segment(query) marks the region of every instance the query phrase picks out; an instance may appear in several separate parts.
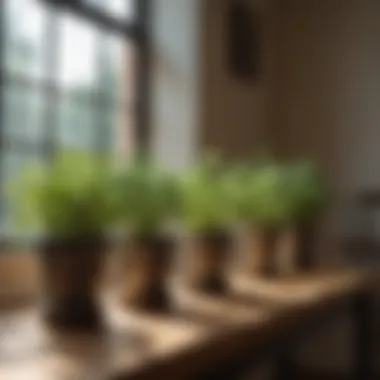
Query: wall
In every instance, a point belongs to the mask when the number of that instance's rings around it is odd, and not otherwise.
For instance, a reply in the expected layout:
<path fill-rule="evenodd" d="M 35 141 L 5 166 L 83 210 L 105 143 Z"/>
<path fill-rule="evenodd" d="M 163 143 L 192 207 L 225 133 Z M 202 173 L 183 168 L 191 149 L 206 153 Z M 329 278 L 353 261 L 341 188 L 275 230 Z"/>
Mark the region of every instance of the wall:
<path fill-rule="evenodd" d="M 242 82 L 234 78 L 226 69 L 226 14 L 228 2 L 217 0 L 210 0 L 205 2 L 206 6 L 205 13 L 205 24 L 203 52 L 203 107 L 201 143 L 203 147 L 215 147 L 220 149 L 230 156 L 239 156 L 250 155 L 257 147 L 261 147 L 267 140 L 266 132 L 268 121 L 268 107 L 271 94 L 270 88 L 272 76 L 274 53 L 274 14 L 273 1 L 263 0 L 249 2 L 254 10 L 259 15 L 261 35 L 261 71 L 258 81 Z"/>
<path fill-rule="evenodd" d="M 340 249 L 340 232 L 344 223 L 343 216 L 346 199 L 364 188 L 380 186 L 380 173 L 378 166 L 380 159 L 380 47 L 379 43 L 380 29 L 380 1 L 374 0 L 278 0 L 277 45 L 277 72 L 274 95 L 272 99 L 273 121 L 269 132 L 279 154 L 287 156 L 296 155 L 310 155 L 320 163 L 336 191 L 335 206 L 327 217 L 321 237 L 320 260 L 327 264 L 345 262 L 344 254 Z M 348 320 L 341 321 L 320 337 L 320 345 L 313 341 L 310 346 L 304 348 L 302 358 L 310 363 L 330 369 L 349 371 L 351 339 Z"/>
<path fill-rule="evenodd" d="M 333 184 L 341 201 L 364 187 L 380 185 L 380 173 L 377 168 L 380 156 L 377 143 L 380 137 L 380 110 L 378 106 L 380 98 L 380 51 L 378 37 L 380 33 L 380 2 L 376 0 L 334 0 L 330 1 L 310 0 L 281 0 L 278 8 L 279 14 L 277 38 L 279 48 L 278 61 L 278 74 L 276 84 L 276 96 L 272 106 L 276 117 L 272 125 L 271 135 L 279 153 L 286 155 L 311 155 L 322 165 L 328 178 Z M 328 229 L 330 244 L 329 256 L 338 248 L 339 233 L 341 226 L 341 210 L 337 201 L 337 207 L 332 213 Z"/>
<path fill-rule="evenodd" d="M 155 5 L 155 20 L 153 30 L 154 44 L 152 117 L 151 121 L 154 128 L 152 143 L 156 158 L 168 166 L 181 167 L 195 160 L 200 152 L 209 147 L 216 147 L 231 156 L 242 156 L 251 154 L 257 147 L 261 147 L 267 140 L 268 111 L 274 62 L 274 9 L 272 0 L 250 0 L 251 7 L 259 14 L 262 45 L 260 78 L 256 81 L 242 83 L 232 77 L 225 68 L 226 26 L 225 28 L 227 2 L 218 0 L 197 1 L 179 0 L 156 0 Z"/>

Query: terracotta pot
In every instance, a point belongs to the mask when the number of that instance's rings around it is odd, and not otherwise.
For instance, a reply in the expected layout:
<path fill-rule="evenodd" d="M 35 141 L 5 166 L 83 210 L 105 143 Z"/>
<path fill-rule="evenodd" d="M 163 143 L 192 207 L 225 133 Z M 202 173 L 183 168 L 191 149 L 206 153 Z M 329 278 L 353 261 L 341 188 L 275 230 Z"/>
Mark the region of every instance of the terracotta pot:
<path fill-rule="evenodd" d="M 192 244 L 192 249 L 190 250 L 187 262 L 187 273 L 188 283 L 190 287 L 196 290 L 212 294 L 222 294 L 226 292 L 228 288 L 226 273 L 229 261 L 232 243 L 232 239 L 229 234 L 221 232 L 199 235 L 194 238 Z"/>
<path fill-rule="evenodd" d="M 170 239 L 163 237 L 149 237 L 147 238 L 136 238 L 130 241 L 127 248 L 125 268 L 125 283 L 123 291 L 123 297 L 126 304 L 130 307 L 147 310 L 156 311 L 165 310 L 170 307 L 170 297 L 168 293 L 168 286 L 167 282 L 169 277 L 172 260 L 174 244 Z"/>
<path fill-rule="evenodd" d="M 56 327 L 75 329 L 98 329 L 101 325 L 101 316 L 95 298 L 95 292 L 101 270 L 106 244 L 105 238 L 100 235 L 94 236 L 65 239 L 51 239 L 43 243 L 41 249 L 42 265 L 45 283 L 46 301 L 46 317 L 48 322 Z"/>
<path fill-rule="evenodd" d="M 303 224 L 283 230 L 278 239 L 276 250 L 276 261 L 278 273 L 282 275 L 290 275 L 309 270 L 315 266 L 315 255 L 314 251 L 315 247 L 315 230 L 313 225 L 309 224 Z"/>
<path fill-rule="evenodd" d="M 276 242 L 278 235 L 278 230 L 273 228 L 253 228 L 248 233 L 246 238 L 247 242 L 246 246 L 242 253 L 242 270 L 250 275 L 261 276 L 272 276 L 276 274 L 275 256 Z"/>

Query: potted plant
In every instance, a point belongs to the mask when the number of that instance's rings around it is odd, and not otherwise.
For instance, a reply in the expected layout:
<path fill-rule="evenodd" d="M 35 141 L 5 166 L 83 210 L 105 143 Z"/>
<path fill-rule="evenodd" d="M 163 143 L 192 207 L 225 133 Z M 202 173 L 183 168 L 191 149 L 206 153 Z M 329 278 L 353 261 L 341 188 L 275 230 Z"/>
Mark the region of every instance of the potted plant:
<path fill-rule="evenodd" d="M 279 240 L 278 250 L 279 264 L 281 272 L 290 274 L 298 270 L 311 269 L 315 263 L 315 259 L 313 251 L 315 247 L 315 225 L 326 201 L 327 195 L 327 190 L 315 165 L 311 162 L 305 160 L 288 165 L 284 169 L 284 175 L 285 179 L 284 188 L 284 195 L 288 200 L 289 208 L 288 220 Z"/>
<path fill-rule="evenodd" d="M 235 176 L 237 185 L 240 190 L 237 198 L 239 218 L 246 227 L 245 241 L 246 245 L 242 251 L 240 261 L 242 270 L 250 274 L 265 276 L 275 274 L 276 270 L 276 242 L 280 232 L 289 214 L 289 203 L 287 198 L 283 196 L 284 180 L 283 167 L 272 161 L 268 161 L 256 166 L 247 165 L 241 169 L 240 167 L 239 176 Z"/>
<path fill-rule="evenodd" d="M 94 292 L 101 267 L 102 256 L 106 248 L 105 230 L 112 219 L 112 203 L 109 190 L 109 166 L 102 158 L 75 152 L 66 152 L 56 157 L 50 165 L 30 167 L 14 180 L 10 188 L 12 196 L 14 216 L 26 226 L 33 229 L 33 234 L 40 237 L 39 249 L 41 254 L 47 299 L 46 317 L 48 321 L 57 327 L 88 329 L 101 327 L 101 318 L 95 299 Z"/>
<path fill-rule="evenodd" d="M 129 237 L 127 241 L 125 271 L 125 285 L 123 289 L 123 297 L 126 304 L 131 307 L 154 311 L 166 310 L 170 305 L 167 282 L 170 270 L 174 248 L 174 240 L 168 232 L 171 223 L 177 214 L 179 205 L 179 196 L 176 178 L 171 174 L 157 167 L 150 163 L 141 161 L 126 169 L 119 175 L 117 187 L 118 191 L 119 215 L 123 226 L 128 229 Z"/>
<path fill-rule="evenodd" d="M 226 273 L 227 267 L 231 262 L 232 235 L 231 228 L 236 213 L 232 187 L 229 179 L 226 174 L 219 170 L 219 161 L 213 157 L 209 156 L 202 161 L 200 165 L 189 172 L 182 180 L 182 222 L 190 233 L 191 248 L 188 252 L 186 263 L 186 278 L 188 283 L 193 289 L 214 294 L 227 292 L 228 287 Z"/>

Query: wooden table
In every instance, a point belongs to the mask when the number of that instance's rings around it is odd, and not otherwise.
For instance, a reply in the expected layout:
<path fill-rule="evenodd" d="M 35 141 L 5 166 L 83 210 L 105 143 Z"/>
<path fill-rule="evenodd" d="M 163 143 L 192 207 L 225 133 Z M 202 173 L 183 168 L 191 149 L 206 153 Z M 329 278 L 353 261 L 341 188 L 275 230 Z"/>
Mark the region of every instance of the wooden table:
<path fill-rule="evenodd" d="M 278 378 L 292 379 L 292 359 L 289 355 L 298 338 L 312 326 L 321 324 L 321 318 L 338 312 L 348 302 L 352 305 L 356 334 L 356 379 L 371 379 L 370 325 L 370 300 L 372 276 L 365 272 L 344 271 L 337 273 L 316 273 L 289 279 L 266 281 L 239 277 L 231 280 L 233 290 L 230 296 L 217 299 L 190 293 L 178 285 L 173 292 L 175 303 L 172 314 L 156 316 L 136 313 L 126 310 L 115 300 L 107 296 L 104 301 L 105 316 L 108 328 L 102 335 L 95 336 L 57 333 L 49 330 L 42 321 L 37 307 L 0 314 L 0 380 L 46 380 L 155 379 L 236 379 L 237 375 L 265 354 L 277 353 L 279 367 Z"/>

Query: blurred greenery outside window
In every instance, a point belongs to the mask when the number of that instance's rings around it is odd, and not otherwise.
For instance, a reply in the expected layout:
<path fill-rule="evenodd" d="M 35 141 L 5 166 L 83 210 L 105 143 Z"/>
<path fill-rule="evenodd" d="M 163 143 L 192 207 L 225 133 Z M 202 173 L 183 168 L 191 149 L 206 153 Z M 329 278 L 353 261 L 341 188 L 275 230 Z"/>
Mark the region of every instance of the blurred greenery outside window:
<path fill-rule="evenodd" d="M 0 171 L 0 222 L 1 242 L 19 240 L 25 236 L 11 223 L 9 205 L 6 199 L 6 186 L 13 176 L 31 162 L 43 162 L 52 158 L 56 152 L 67 148 L 114 153 L 117 148 L 117 134 L 121 126 L 128 128 L 133 117 L 129 116 L 133 99 L 132 71 L 135 44 L 123 35 L 100 25 L 69 8 L 52 6 L 47 0 L 2 0 L 0 7 L 3 26 L 0 67 L 3 80 L 1 86 Z M 114 18 L 118 22 L 130 23 L 134 16 L 134 0 L 78 0 L 87 6 Z"/>

